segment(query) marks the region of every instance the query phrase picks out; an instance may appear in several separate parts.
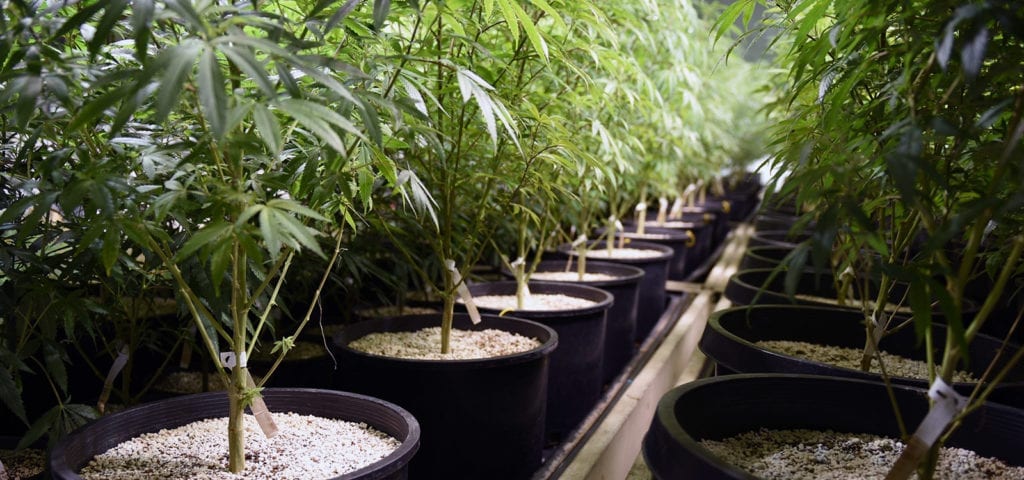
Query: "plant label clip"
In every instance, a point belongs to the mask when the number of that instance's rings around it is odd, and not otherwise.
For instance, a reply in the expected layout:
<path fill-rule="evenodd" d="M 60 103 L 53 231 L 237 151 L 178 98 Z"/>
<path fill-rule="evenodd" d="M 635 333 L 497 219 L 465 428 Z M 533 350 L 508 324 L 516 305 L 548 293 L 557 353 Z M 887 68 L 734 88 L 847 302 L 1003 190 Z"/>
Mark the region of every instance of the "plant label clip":
<path fill-rule="evenodd" d="M 247 356 L 245 351 L 241 351 L 237 358 L 235 352 L 228 351 L 230 352 L 221 352 L 220 357 L 221 363 L 224 368 L 231 369 L 237 365 L 241 368 L 247 368 Z M 235 361 L 240 358 L 240 363 Z"/>
<path fill-rule="evenodd" d="M 480 314 L 476 306 L 468 287 L 463 280 L 455 264 L 454 260 L 448 258 L 445 262 L 447 269 L 452 273 L 453 281 L 456 286 L 456 290 L 466 306 L 468 313 L 473 324 L 479 324 L 481 320 Z"/>
<path fill-rule="evenodd" d="M 127 344 L 122 344 L 119 349 L 117 357 L 114 360 L 104 382 L 103 388 L 97 403 L 97 409 L 101 414 L 105 412 L 105 405 L 112 391 L 114 381 L 126 365 L 129 358 Z"/>
<path fill-rule="evenodd" d="M 261 395 L 257 395 L 253 398 L 252 403 L 249 407 L 253 415 L 264 434 L 268 438 L 273 438 L 278 432 L 278 428 L 266 404 Z M 256 385 L 248 369 L 244 369 L 245 374 L 246 388 L 251 389 L 255 389 Z"/>
<path fill-rule="evenodd" d="M 957 414 L 966 407 L 967 399 L 960 395 L 940 378 L 936 378 L 929 389 L 928 394 L 934 403 L 914 434 L 916 438 L 931 447 Z"/>

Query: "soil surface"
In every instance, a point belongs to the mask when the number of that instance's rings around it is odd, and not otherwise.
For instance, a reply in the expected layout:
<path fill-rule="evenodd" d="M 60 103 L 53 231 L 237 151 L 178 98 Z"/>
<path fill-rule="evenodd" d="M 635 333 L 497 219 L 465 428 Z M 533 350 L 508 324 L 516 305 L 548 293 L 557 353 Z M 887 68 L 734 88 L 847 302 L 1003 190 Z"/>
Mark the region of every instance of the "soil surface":
<path fill-rule="evenodd" d="M 762 430 L 744 433 L 721 441 L 703 440 L 700 444 L 722 459 L 766 480 L 856 480 L 883 479 L 904 448 L 904 444 L 900 441 L 867 434 L 855 434 L 805 430 Z M 942 449 L 935 480 L 1018 480 L 1024 478 L 1024 467 L 1009 466 L 1000 460 L 982 457 L 968 450 L 947 447 Z"/>
<path fill-rule="evenodd" d="M 529 351 L 537 348 L 542 344 L 538 340 L 513 333 L 495 329 L 487 329 L 480 331 L 472 331 L 452 329 L 450 341 L 451 351 L 446 354 L 441 354 L 441 327 L 431 327 L 411 332 L 383 332 L 370 334 L 349 343 L 349 347 L 355 350 L 370 354 L 395 358 L 430 360 L 459 360 L 489 358 Z"/>
<path fill-rule="evenodd" d="M 360 468 L 382 459 L 400 446 L 399 441 L 363 424 L 290 413 L 280 413 L 273 416 L 280 430 L 274 438 L 265 438 L 252 415 L 245 415 L 246 467 L 241 475 L 228 472 L 227 418 L 210 419 L 137 437 L 121 444 L 94 458 L 79 474 L 86 480 L 171 479 L 322 479 L 335 477 Z"/>
<path fill-rule="evenodd" d="M 859 370 L 863 353 L 862 349 L 822 345 L 805 342 L 772 340 L 755 342 L 757 346 L 791 356 L 851 369 Z M 881 351 L 886 373 L 891 377 L 901 377 L 925 380 L 929 378 L 927 362 L 922 361 L 891 354 Z M 956 371 L 953 378 L 954 382 L 978 382 L 976 378 L 968 372 Z M 872 360 L 870 371 L 877 373 L 881 372 L 876 355 Z"/>
<path fill-rule="evenodd" d="M 478 307 L 499 310 L 544 311 L 555 311 L 572 310 L 591 307 L 598 303 L 588 299 L 558 294 L 529 294 L 524 300 L 524 308 L 518 308 L 516 295 L 485 295 L 473 297 L 474 302 Z"/>

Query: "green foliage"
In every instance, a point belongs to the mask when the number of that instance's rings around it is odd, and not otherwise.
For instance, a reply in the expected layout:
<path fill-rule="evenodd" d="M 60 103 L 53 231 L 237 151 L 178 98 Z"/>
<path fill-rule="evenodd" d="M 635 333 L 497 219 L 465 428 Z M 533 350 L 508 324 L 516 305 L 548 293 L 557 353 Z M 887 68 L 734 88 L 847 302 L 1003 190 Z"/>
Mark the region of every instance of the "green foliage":
<path fill-rule="evenodd" d="M 877 300 L 881 300 L 897 282 L 909 283 L 909 302 L 918 334 L 931 345 L 933 312 L 941 312 L 951 331 L 934 374 L 948 380 L 976 334 L 989 319 L 1010 278 L 1024 271 L 1019 259 L 1024 232 L 1021 227 L 1024 174 L 1020 161 L 1024 100 L 1018 73 L 1024 45 L 1024 6 L 1017 2 L 925 2 L 817 0 L 779 3 L 771 9 L 766 25 L 785 32 L 777 44 L 789 49 L 783 59 L 789 71 L 789 90 L 774 106 L 780 116 L 771 138 L 776 162 L 785 177 L 782 195 L 790 195 L 815 218 L 814 257 L 820 265 L 830 260 L 836 273 L 850 268 L 859 275 L 860 299 L 868 300 L 869 283 L 881 285 Z M 987 275 L 992 286 L 973 319 L 963 318 L 969 282 Z M 880 301 L 868 317 L 882 319 L 868 328 L 892 328 Z M 730 22 L 755 1 L 737 2 L 722 20 Z M 984 257 L 1001 258 L 1000 266 L 987 273 Z M 982 400 L 988 391 L 975 393 Z M 921 473 L 930 475 L 928 464 Z"/>

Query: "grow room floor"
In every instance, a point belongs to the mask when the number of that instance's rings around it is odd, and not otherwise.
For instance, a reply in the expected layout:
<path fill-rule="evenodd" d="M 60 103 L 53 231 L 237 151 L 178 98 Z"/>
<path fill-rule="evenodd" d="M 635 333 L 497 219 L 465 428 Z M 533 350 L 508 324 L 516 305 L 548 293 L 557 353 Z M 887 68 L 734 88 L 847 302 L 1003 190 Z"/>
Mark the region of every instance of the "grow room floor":
<path fill-rule="evenodd" d="M 652 478 L 640 452 L 643 437 L 647 430 L 658 401 L 665 392 L 678 385 L 691 381 L 704 375 L 705 358 L 697 346 L 710 312 L 730 307 L 730 302 L 722 296 L 727 281 L 736 270 L 753 229 L 749 223 L 740 223 L 732 230 L 703 283 L 669 282 L 668 288 L 674 295 L 665 314 L 652 335 L 640 348 L 635 365 L 613 385 L 603 402 L 572 437 L 557 451 L 553 452 L 543 468 L 534 476 L 534 480 L 547 479 L 624 479 L 637 480 Z"/>

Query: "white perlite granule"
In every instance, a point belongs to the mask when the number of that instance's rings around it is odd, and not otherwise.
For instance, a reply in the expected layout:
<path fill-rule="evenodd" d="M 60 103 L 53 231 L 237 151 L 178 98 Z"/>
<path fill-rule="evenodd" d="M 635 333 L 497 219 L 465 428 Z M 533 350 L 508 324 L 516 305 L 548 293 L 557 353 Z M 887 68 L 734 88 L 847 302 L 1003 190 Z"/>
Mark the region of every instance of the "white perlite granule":
<path fill-rule="evenodd" d="M 531 275 L 531 279 L 545 281 L 568 282 L 580 282 L 579 273 L 575 271 L 553 271 L 551 272 L 536 272 Z M 582 283 L 590 283 L 594 282 L 615 280 L 619 277 L 607 274 L 599 273 L 585 272 L 583 278 Z"/>
<path fill-rule="evenodd" d="M 517 297 L 513 295 L 485 295 L 473 297 L 474 302 L 478 307 L 499 310 L 544 311 L 558 311 L 579 309 L 593 306 L 598 303 L 588 299 L 558 294 L 530 294 L 524 298 L 524 306 L 521 310 L 517 304 Z"/>
<path fill-rule="evenodd" d="M 79 474 L 86 480 L 184 479 L 323 479 L 336 477 L 358 469 L 382 459 L 400 446 L 399 441 L 364 424 L 289 413 L 278 413 L 273 416 L 280 432 L 273 438 L 266 438 L 251 415 L 245 415 L 246 459 L 244 473 L 234 475 L 228 471 L 227 418 L 208 419 L 180 427 L 142 435 L 119 445 L 96 457 Z"/>
<path fill-rule="evenodd" d="M 395 358 L 429 360 L 459 360 L 489 358 L 529 351 L 537 348 L 542 344 L 538 340 L 513 333 L 495 329 L 487 329 L 479 331 L 452 329 L 450 340 L 450 352 L 446 354 L 440 353 L 441 339 L 441 327 L 431 327 L 409 332 L 384 332 L 372 333 L 349 343 L 349 348 L 369 354 Z"/>
<path fill-rule="evenodd" d="M 883 479 L 904 448 L 903 442 L 868 434 L 854 434 L 806 430 L 772 430 L 762 429 L 718 441 L 704 440 L 699 443 L 727 463 L 737 466 L 764 480 L 844 480 Z M 997 459 L 982 457 L 969 450 L 944 447 L 940 453 L 935 480 L 1007 480 L 1024 478 L 1024 467 L 1009 466 Z"/>
<path fill-rule="evenodd" d="M 859 370 L 864 350 L 852 348 L 823 345 L 806 342 L 773 340 L 754 342 L 757 346 L 787 355 L 806 359 L 841 367 Z M 891 354 L 884 351 L 880 353 L 883 358 L 887 374 L 892 377 L 901 377 L 919 379 L 929 379 L 928 366 L 926 362 Z M 953 381 L 958 382 L 977 382 L 978 380 L 970 372 L 955 371 Z M 879 373 L 880 371 L 876 355 L 873 359 L 869 371 Z"/>
<path fill-rule="evenodd" d="M 619 248 L 613 248 L 610 255 L 607 248 L 595 248 L 586 252 L 586 258 L 591 259 L 635 259 L 654 258 L 664 255 L 663 251 L 651 249 Z"/>

